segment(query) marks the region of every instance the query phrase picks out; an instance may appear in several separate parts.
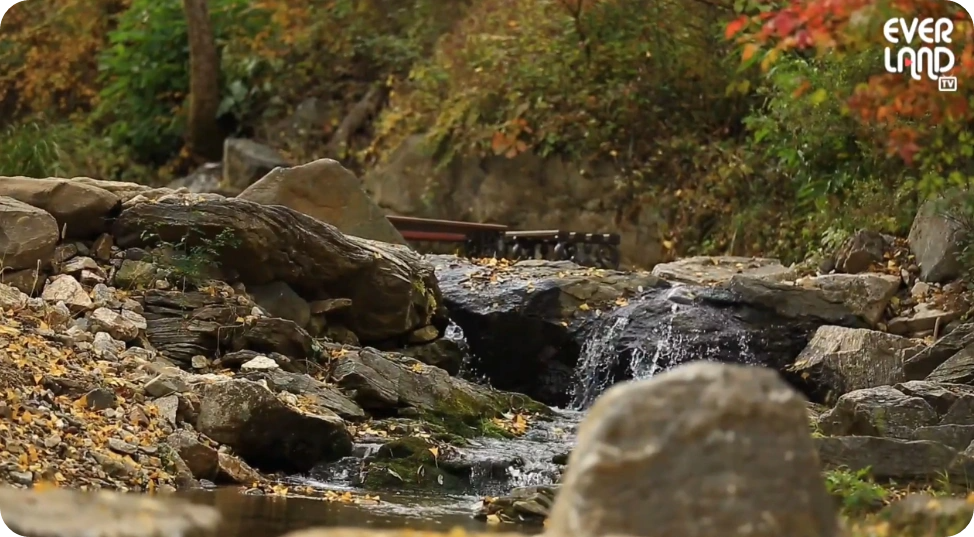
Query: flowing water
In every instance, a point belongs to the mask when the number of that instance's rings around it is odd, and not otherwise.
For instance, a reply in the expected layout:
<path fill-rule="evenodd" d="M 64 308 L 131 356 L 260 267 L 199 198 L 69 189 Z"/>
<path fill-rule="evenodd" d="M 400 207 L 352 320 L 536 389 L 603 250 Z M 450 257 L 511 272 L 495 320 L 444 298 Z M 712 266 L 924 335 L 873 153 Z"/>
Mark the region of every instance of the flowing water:
<path fill-rule="evenodd" d="M 652 342 L 649 350 L 635 348 L 624 354 L 618 351 L 619 340 L 632 329 L 630 317 L 624 314 L 614 318 L 587 340 L 581 350 L 576 369 L 577 382 L 573 396 L 573 410 L 556 409 L 552 420 L 535 422 L 526 434 L 514 440 L 480 438 L 461 449 L 460 458 L 472 469 L 469 487 L 461 492 L 379 492 L 382 501 L 374 505 L 350 505 L 309 499 L 243 495 L 232 489 L 191 493 L 192 501 L 218 506 L 227 522 L 220 528 L 219 537 L 276 537 L 287 532 L 314 526 L 384 528 L 407 528 L 425 530 L 447 530 L 456 526 L 472 530 L 487 530 L 487 525 L 472 518 L 483 497 L 505 495 L 515 487 L 557 484 L 560 480 L 562 467 L 552 460 L 568 453 L 574 444 L 577 429 L 586 408 L 617 379 L 614 371 L 623 365 L 629 378 L 642 379 L 652 377 L 665 367 L 696 359 L 707 359 L 707 349 L 696 349 L 692 356 L 687 344 L 695 335 L 675 328 L 674 323 L 680 314 L 693 315 L 692 308 L 685 305 L 682 289 L 673 288 L 654 298 L 672 302 L 670 316 L 642 337 Z M 287 483 L 324 490 L 347 491 L 363 494 L 367 491 L 358 488 L 363 458 L 373 454 L 381 445 L 381 440 L 356 444 L 354 456 L 314 470 L 308 475 L 291 477 Z M 450 325 L 445 336 L 455 341 L 470 355 L 460 326 Z M 535 526 L 509 526 L 504 529 L 529 534 L 539 533 L 541 529 Z M 475 381 L 469 368 L 469 359 L 462 367 L 462 376 Z M 747 342 L 743 340 L 738 343 L 746 355 Z"/>

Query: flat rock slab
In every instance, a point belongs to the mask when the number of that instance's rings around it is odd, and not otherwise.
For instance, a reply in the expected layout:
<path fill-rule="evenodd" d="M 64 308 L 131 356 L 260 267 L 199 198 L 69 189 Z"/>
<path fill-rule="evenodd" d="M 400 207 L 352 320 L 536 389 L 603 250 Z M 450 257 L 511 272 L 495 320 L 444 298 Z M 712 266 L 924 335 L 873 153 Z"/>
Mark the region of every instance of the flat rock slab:
<path fill-rule="evenodd" d="M 734 275 L 742 275 L 772 281 L 782 281 L 793 280 L 797 279 L 797 273 L 793 268 L 785 267 L 776 259 L 727 256 L 698 256 L 667 263 L 657 264 L 652 271 L 654 275 L 669 281 L 700 285 L 717 284 L 727 283 Z"/>
<path fill-rule="evenodd" d="M 190 535 L 214 530 L 220 521 L 219 512 L 210 506 L 196 505 L 182 500 L 103 491 L 83 492 L 64 489 L 38 490 L 25 490 L 3 487 L 0 491 L 0 509 L 4 523 L 17 534 L 26 537 L 164 537 Z"/>

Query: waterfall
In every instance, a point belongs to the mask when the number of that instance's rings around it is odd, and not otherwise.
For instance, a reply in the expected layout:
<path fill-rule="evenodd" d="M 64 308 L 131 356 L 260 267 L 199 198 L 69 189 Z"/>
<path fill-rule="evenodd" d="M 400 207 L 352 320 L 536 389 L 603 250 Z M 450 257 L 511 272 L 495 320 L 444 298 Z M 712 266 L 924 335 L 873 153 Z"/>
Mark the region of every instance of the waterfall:
<path fill-rule="evenodd" d="M 616 364 L 616 342 L 618 338 L 629 324 L 629 316 L 621 316 L 616 318 L 608 330 L 595 334 L 584 343 L 580 351 L 578 363 L 576 367 L 576 380 L 572 401 L 572 407 L 576 409 L 586 408 L 607 388 L 612 379 L 612 371 Z"/>

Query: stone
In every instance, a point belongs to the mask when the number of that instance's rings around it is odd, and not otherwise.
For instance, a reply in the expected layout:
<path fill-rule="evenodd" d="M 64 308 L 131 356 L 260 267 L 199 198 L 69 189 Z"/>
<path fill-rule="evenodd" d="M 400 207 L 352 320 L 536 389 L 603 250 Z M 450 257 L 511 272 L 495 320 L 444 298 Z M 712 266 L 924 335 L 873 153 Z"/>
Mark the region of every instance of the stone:
<path fill-rule="evenodd" d="M 0 196 L 8 196 L 43 210 L 54 217 L 65 238 L 74 239 L 92 239 L 109 228 L 113 217 L 117 215 L 121 208 L 121 201 L 119 197 L 104 189 L 69 179 L 54 178 L 0 177 Z"/>
<path fill-rule="evenodd" d="M 152 397 L 164 397 L 176 393 L 181 393 L 189 391 L 189 385 L 179 375 L 168 373 L 162 373 L 150 380 L 144 387 L 145 392 Z"/>
<path fill-rule="evenodd" d="M 276 281 L 265 285 L 257 285 L 249 288 L 248 293 L 253 299 L 255 303 L 273 316 L 293 321 L 302 328 L 307 326 L 311 315 L 309 304 L 284 282 Z"/>
<path fill-rule="evenodd" d="M 912 252 L 920 269 L 920 277 L 923 282 L 944 283 L 961 276 L 962 268 L 957 258 L 963 238 L 962 229 L 958 221 L 950 217 L 953 204 L 961 197 L 951 193 L 945 197 L 930 199 L 923 202 L 919 208 L 909 233 L 908 241 Z"/>
<path fill-rule="evenodd" d="M 958 452 L 943 444 L 927 440 L 907 440 L 866 436 L 841 436 L 814 438 L 821 463 L 827 469 L 844 468 L 854 472 L 869 468 L 870 475 L 878 479 L 889 479 L 905 481 L 922 481 L 947 475 L 962 482 L 966 482 L 965 468 L 955 466 Z"/>
<path fill-rule="evenodd" d="M 901 278 L 891 275 L 871 274 L 833 274 L 801 279 L 797 283 L 802 286 L 819 289 L 829 298 L 845 305 L 854 313 L 860 316 L 873 326 L 883 319 L 885 310 L 901 285 Z"/>
<path fill-rule="evenodd" d="M 158 398 L 151 402 L 158 410 L 160 415 L 169 422 L 173 426 L 177 425 L 179 402 L 179 398 L 175 395 L 169 395 L 167 396 Z"/>
<path fill-rule="evenodd" d="M 99 411 L 114 408 L 117 400 L 115 394 L 103 388 L 98 388 L 87 393 L 83 398 L 83 405 L 90 410 Z"/>
<path fill-rule="evenodd" d="M 114 242 L 113 237 L 107 233 L 103 233 L 93 242 L 91 249 L 91 254 L 98 260 L 105 262 L 109 261 L 112 257 L 112 253 Z"/>
<path fill-rule="evenodd" d="M 110 309 L 102 307 L 97 309 L 91 314 L 89 318 L 91 329 L 96 332 L 106 332 L 116 339 L 127 342 L 137 339 L 141 330 L 145 328 L 145 320 L 141 318 L 141 328 L 138 322 L 128 316 Z M 131 312 L 128 313 L 131 315 L 138 315 Z"/>
<path fill-rule="evenodd" d="M 40 294 L 48 277 L 48 272 L 43 269 L 28 268 L 14 271 L 7 271 L 0 273 L 0 282 L 13 287 L 31 296 L 35 296 Z"/>
<path fill-rule="evenodd" d="M 146 288 L 151 288 L 157 278 L 157 267 L 150 262 L 127 259 L 125 259 L 114 275 L 114 285 L 120 289 L 127 290 Z"/>
<path fill-rule="evenodd" d="M 269 205 L 282 205 L 334 226 L 345 234 L 383 242 L 406 245 L 405 240 L 363 189 L 361 181 L 337 161 L 330 159 L 320 159 L 303 165 L 286 168 L 282 167 L 272 171 L 238 195 L 238 198 Z"/>
<path fill-rule="evenodd" d="M 419 344 L 432 342 L 439 336 L 439 332 L 435 326 L 428 325 L 412 332 L 408 338 L 408 342 L 412 344 Z"/>
<path fill-rule="evenodd" d="M 321 314 L 326 316 L 336 313 L 349 310 L 353 304 L 350 299 L 336 298 L 338 299 L 328 299 L 315 301 L 310 304 L 310 313 L 314 315 Z"/>
<path fill-rule="evenodd" d="M 8 285 L 0 283 L 0 310 L 7 309 L 11 309 L 18 310 L 26 307 L 29 296 L 18 289 Z"/>
<path fill-rule="evenodd" d="M 974 387 L 960 384 L 941 383 L 925 381 L 909 381 L 894 386 L 895 389 L 909 396 L 920 397 L 926 401 L 941 415 L 946 414 L 963 395 L 974 395 Z"/>
<path fill-rule="evenodd" d="M 974 342 L 954 354 L 940 364 L 924 379 L 931 382 L 943 383 L 966 384 L 974 384 Z"/>
<path fill-rule="evenodd" d="M 577 439 L 547 525 L 551 534 L 590 537 L 613 535 L 653 536 L 746 534 L 753 537 L 808 536 L 838 536 L 839 530 L 835 506 L 825 489 L 809 432 L 805 399 L 769 369 L 695 361 L 649 379 L 613 386 L 599 398 L 579 428 Z"/>
<path fill-rule="evenodd" d="M 920 303 L 909 311 L 892 319 L 888 322 L 887 329 L 890 333 L 902 335 L 920 334 L 929 331 L 933 331 L 938 327 L 943 327 L 952 321 L 960 318 L 964 313 L 963 311 L 948 309 L 941 309 L 929 303 Z"/>
<path fill-rule="evenodd" d="M 912 439 L 932 441 L 945 445 L 957 451 L 963 451 L 974 442 L 974 425 L 960 425 L 950 424 L 948 425 L 939 425 L 925 426 L 917 428 L 913 435 Z"/>
<path fill-rule="evenodd" d="M 456 341 L 445 337 L 426 344 L 409 346 L 399 351 L 403 354 L 426 364 L 440 368 L 446 371 L 451 375 L 457 375 L 467 357 L 467 353 L 464 347 Z"/>
<path fill-rule="evenodd" d="M 859 230 L 845 241 L 835 256 L 835 265 L 838 272 L 850 274 L 856 274 L 865 272 L 874 264 L 882 263 L 887 244 L 881 233 L 867 230 Z"/>
<path fill-rule="evenodd" d="M 59 271 L 64 274 L 70 274 L 74 275 L 84 270 L 100 271 L 101 269 L 97 262 L 90 257 L 78 256 L 70 259 L 62 264 Z"/>
<path fill-rule="evenodd" d="M 947 497 L 935 497 L 928 494 L 918 494 L 914 493 L 893 502 L 882 510 L 877 516 L 878 521 L 886 527 L 888 534 L 905 537 L 938 536 L 960 536 L 970 526 L 974 517 L 974 503 L 961 498 Z"/>
<path fill-rule="evenodd" d="M 47 265 L 52 260 L 59 237 L 57 221 L 47 212 L 12 198 L 0 194 L 0 270 L 36 269 Z M 4 179 L 0 176 L 0 186 Z"/>
<path fill-rule="evenodd" d="M 291 473 L 306 472 L 319 463 L 333 461 L 352 453 L 352 439 L 342 419 L 333 413 L 309 414 L 286 405 L 264 386 L 248 380 L 227 380 L 202 386 L 200 393 L 201 406 L 197 422 L 197 430 L 218 442 L 228 445 L 247 462 L 260 469 L 268 472 L 281 471 Z"/>
<path fill-rule="evenodd" d="M 231 192 L 241 192 L 277 167 L 286 167 L 290 165 L 279 152 L 267 146 L 248 139 L 232 138 L 227 138 L 224 143 L 221 187 Z"/>
<path fill-rule="evenodd" d="M 735 275 L 742 275 L 775 282 L 796 280 L 797 272 L 792 268 L 785 267 L 776 259 L 726 256 L 696 256 L 682 259 L 668 263 L 662 263 L 655 266 L 652 271 L 653 275 L 668 281 L 700 285 L 727 283 Z"/>
<path fill-rule="evenodd" d="M 119 354 L 125 351 L 126 347 L 125 343 L 114 338 L 108 332 L 99 332 L 95 334 L 92 344 L 92 349 L 97 357 L 108 360 L 115 361 L 119 360 Z"/>
<path fill-rule="evenodd" d="M 188 467 L 194 478 L 211 481 L 217 484 L 242 484 L 249 485 L 262 480 L 258 473 L 236 457 L 220 451 L 211 442 L 203 441 L 198 434 L 183 430 L 172 433 L 165 442 L 175 450 Z"/>
<path fill-rule="evenodd" d="M 789 371 L 812 380 L 817 385 L 827 388 L 831 393 L 827 395 L 832 401 L 851 391 L 893 384 L 904 381 L 903 363 L 906 357 L 916 351 L 916 343 L 909 339 L 883 332 L 826 325 L 818 328 L 806 347 L 796 359 Z"/>
<path fill-rule="evenodd" d="M 364 341 L 377 341 L 406 335 L 417 328 L 430 324 L 434 317 L 445 316 L 445 310 L 441 310 L 439 288 L 432 268 L 407 247 L 382 243 L 344 235 L 335 228 L 283 206 L 263 205 L 239 199 L 200 200 L 172 197 L 126 209 L 115 222 L 114 235 L 120 247 L 145 246 L 144 228 L 151 227 L 161 240 L 178 242 L 187 227 L 205 230 L 223 230 L 234 237 L 233 253 L 222 260 L 221 269 L 238 273 L 237 279 L 249 287 L 279 281 L 286 283 L 301 296 L 312 301 L 332 297 L 336 290 L 353 301 L 347 325 Z"/>
<path fill-rule="evenodd" d="M 258 356 L 241 365 L 241 370 L 250 371 L 264 371 L 274 369 L 278 369 L 280 366 L 273 360 L 265 356 Z"/>
<path fill-rule="evenodd" d="M 909 440 L 913 439 L 914 431 L 919 428 L 935 425 L 939 422 L 940 417 L 935 409 L 923 398 L 907 395 L 889 385 L 852 391 L 839 397 L 835 407 L 819 416 L 818 425 L 823 434 L 834 436 L 869 436 L 899 438 Z"/>
<path fill-rule="evenodd" d="M 191 358 L 190 366 L 194 369 L 206 369 L 210 364 L 209 360 L 204 356 L 200 355 L 196 355 Z"/>
<path fill-rule="evenodd" d="M 20 490 L 9 487 L 0 487 L 0 507 L 5 525 L 17 535 L 71 537 L 155 537 L 159 535 L 195 535 L 215 531 L 220 521 L 219 511 L 208 505 L 197 505 L 185 500 L 162 496 L 149 496 L 106 491 L 77 491 L 64 488 Z"/>
<path fill-rule="evenodd" d="M 908 380 L 923 380 L 939 366 L 966 347 L 974 343 L 974 323 L 964 323 L 957 326 L 948 334 L 934 342 L 931 346 L 924 349 L 904 361 L 904 372 Z"/>
<path fill-rule="evenodd" d="M 62 302 L 73 312 L 79 312 L 84 311 L 92 307 L 93 303 L 88 294 L 80 283 L 76 279 L 69 275 L 58 275 L 51 278 L 45 287 L 40 297 L 50 303 Z"/>

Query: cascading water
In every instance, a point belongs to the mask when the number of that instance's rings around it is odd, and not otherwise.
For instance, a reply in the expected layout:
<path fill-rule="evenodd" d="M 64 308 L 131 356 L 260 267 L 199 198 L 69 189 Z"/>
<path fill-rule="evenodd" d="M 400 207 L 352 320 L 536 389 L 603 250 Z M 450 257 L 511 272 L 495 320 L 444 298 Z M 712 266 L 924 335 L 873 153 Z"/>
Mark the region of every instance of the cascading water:
<path fill-rule="evenodd" d="M 685 286 L 679 285 L 656 294 L 648 294 L 636 300 L 636 306 L 646 306 L 641 310 L 624 307 L 599 322 L 581 348 L 575 371 L 576 382 L 573 390 L 572 407 L 579 410 L 587 408 L 609 387 L 620 380 L 649 378 L 666 369 L 689 361 L 727 359 L 730 346 L 739 350 L 738 363 L 752 363 L 756 361 L 750 349 L 750 336 L 746 331 L 729 328 L 725 318 L 714 318 L 713 310 L 704 310 L 694 305 L 694 293 Z M 717 331 L 732 335 L 732 342 L 724 338 L 703 337 Z M 636 323 L 634 315 L 651 318 L 656 324 Z"/>

